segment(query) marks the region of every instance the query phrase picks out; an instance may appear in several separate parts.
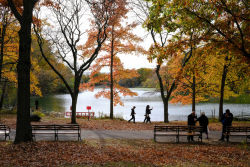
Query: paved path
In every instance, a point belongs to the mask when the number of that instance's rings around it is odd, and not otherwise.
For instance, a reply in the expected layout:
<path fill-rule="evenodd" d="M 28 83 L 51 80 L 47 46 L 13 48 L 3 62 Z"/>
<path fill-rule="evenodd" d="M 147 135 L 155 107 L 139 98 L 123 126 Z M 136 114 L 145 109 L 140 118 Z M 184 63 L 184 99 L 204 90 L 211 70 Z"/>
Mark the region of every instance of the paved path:
<path fill-rule="evenodd" d="M 139 131 L 123 130 L 90 130 L 82 129 L 81 134 L 82 139 L 96 139 L 102 141 L 100 140 L 111 139 L 153 139 L 153 130 L 143 130 Z M 203 142 L 206 143 L 214 143 L 214 142 L 218 143 L 218 139 L 222 136 L 220 131 L 210 131 L 209 135 L 209 139 L 206 139 L 206 135 L 204 133 L 203 136 Z M 37 141 L 44 140 L 48 141 L 52 141 L 54 140 L 54 136 L 52 135 L 48 135 L 44 134 L 42 135 L 37 135 L 36 138 Z M 77 140 L 77 136 L 67 135 L 59 135 L 59 140 L 62 141 L 73 141 Z M 157 141 L 162 142 L 175 142 L 175 137 L 168 136 L 166 137 L 157 137 Z M 238 137 L 233 137 L 235 138 L 230 138 L 230 141 L 235 142 L 240 142 L 244 140 L 244 138 Z M 11 139 L 13 142 L 15 135 L 15 131 L 13 128 L 11 131 Z M 181 137 L 179 142 L 187 142 L 187 138 L 185 137 Z M 5 138 L 2 136 L 0 136 L 0 140 L 2 140 Z"/>

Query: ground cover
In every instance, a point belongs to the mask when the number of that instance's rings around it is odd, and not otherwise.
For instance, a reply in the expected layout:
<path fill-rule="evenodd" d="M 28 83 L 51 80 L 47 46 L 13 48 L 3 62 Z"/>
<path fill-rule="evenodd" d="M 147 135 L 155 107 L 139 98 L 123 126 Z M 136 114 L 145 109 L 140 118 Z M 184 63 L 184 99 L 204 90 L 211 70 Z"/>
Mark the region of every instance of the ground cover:
<path fill-rule="evenodd" d="M 10 142 L 0 142 L 0 166 L 6 166 L 10 167 L 15 166 L 35 167 L 46 166 L 120 166 L 188 166 L 241 166 L 246 167 L 250 165 L 249 158 L 250 160 L 250 151 L 249 146 L 243 143 L 235 145 L 235 144 L 200 144 L 175 144 L 167 143 L 169 144 L 156 143 L 151 140 L 119 140 L 115 139 L 97 140 L 91 139 L 93 140 L 86 140 L 79 142 L 47 142 L 42 141 L 15 145 Z"/>
<path fill-rule="evenodd" d="M 78 118 L 77 122 L 83 129 L 96 130 L 153 130 L 155 124 L 156 125 L 166 125 L 165 123 L 161 122 L 153 122 L 150 124 L 141 123 L 141 122 L 135 124 L 131 122 L 129 124 L 126 120 L 118 119 L 111 120 L 109 119 L 90 119 L 90 120 Z M 32 124 L 63 124 L 70 123 L 70 119 L 68 118 L 58 117 L 54 117 L 44 116 L 40 122 L 35 122 Z M 0 122 L 1 122 L 9 126 L 13 129 L 17 128 L 16 127 L 16 116 L 14 115 L 10 115 L 6 114 L 4 115 L 0 115 Z M 221 131 L 222 126 L 221 123 L 215 120 L 210 120 L 209 129 L 213 131 L 214 130 Z M 250 122 L 245 122 L 233 121 L 233 125 L 236 126 L 250 126 Z M 188 122 L 182 121 L 172 121 L 167 125 L 186 125 L 187 123 Z"/>

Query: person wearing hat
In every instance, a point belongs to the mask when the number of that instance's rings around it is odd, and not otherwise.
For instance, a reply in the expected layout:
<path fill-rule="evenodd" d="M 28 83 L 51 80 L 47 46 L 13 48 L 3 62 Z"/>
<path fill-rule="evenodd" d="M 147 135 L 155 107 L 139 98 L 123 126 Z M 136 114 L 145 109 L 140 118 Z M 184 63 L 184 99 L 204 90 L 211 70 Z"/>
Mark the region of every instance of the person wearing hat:
<path fill-rule="evenodd" d="M 134 105 L 133 108 L 131 110 L 131 114 L 132 118 L 128 121 L 129 123 L 132 119 L 135 124 L 135 113 L 136 115 L 135 110 L 136 107 Z"/>
<path fill-rule="evenodd" d="M 203 111 L 201 114 L 201 116 L 196 120 L 199 121 L 199 125 L 203 127 L 203 131 L 207 136 L 207 140 L 208 138 L 208 127 L 209 121 L 207 117 Z"/>

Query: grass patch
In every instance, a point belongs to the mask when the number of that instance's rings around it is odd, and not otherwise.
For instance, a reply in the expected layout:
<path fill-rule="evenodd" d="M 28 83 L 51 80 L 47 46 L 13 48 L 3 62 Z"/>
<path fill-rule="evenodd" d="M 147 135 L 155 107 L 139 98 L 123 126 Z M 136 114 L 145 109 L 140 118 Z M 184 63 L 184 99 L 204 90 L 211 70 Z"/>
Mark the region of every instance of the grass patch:
<path fill-rule="evenodd" d="M 106 119 L 104 120 L 109 119 L 110 119 L 110 116 L 106 114 L 105 114 L 102 112 L 98 112 L 98 117 L 95 117 L 96 120 L 101 120 Z M 124 117 L 123 119 L 122 115 L 117 114 L 113 116 L 113 120 L 119 120 L 124 121 Z"/>
<path fill-rule="evenodd" d="M 17 113 L 16 109 L 10 110 L 6 109 L 2 109 L 1 111 L 0 109 L 0 113 L 1 115 L 6 114 L 10 114 L 15 115 Z"/>
<path fill-rule="evenodd" d="M 209 118 L 209 123 L 219 123 L 220 122 L 219 119 L 215 118 Z"/>

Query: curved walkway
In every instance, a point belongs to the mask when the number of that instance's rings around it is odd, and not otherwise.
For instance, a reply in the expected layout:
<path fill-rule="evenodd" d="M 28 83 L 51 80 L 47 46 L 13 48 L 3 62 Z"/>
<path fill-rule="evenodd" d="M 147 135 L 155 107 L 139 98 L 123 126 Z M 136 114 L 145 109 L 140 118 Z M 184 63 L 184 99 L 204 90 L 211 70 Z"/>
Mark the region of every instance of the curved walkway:
<path fill-rule="evenodd" d="M 113 139 L 135 139 L 148 140 L 152 139 L 153 141 L 153 130 L 143 130 L 139 131 L 123 130 L 92 130 L 82 129 L 81 132 L 81 136 L 83 140 L 86 139 L 94 139 L 98 140 Z M 206 135 L 204 133 L 203 136 L 203 142 L 206 143 L 217 143 L 221 136 L 221 132 L 219 131 L 210 131 L 209 135 L 209 139 L 206 139 Z M 73 135 L 59 135 L 59 141 L 76 141 L 77 139 L 76 135 L 72 136 Z M 47 141 L 51 141 L 55 140 L 53 135 L 49 135 L 43 134 L 45 135 L 37 135 L 36 137 L 36 141 L 46 140 Z M 157 141 L 162 142 L 175 142 L 175 137 L 168 136 L 166 137 L 157 137 Z M 231 143 L 232 142 L 241 142 L 246 138 L 239 137 L 230 138 Z M 11 133 L 10 137 L 13 142 L 15 135 L 15 130 L 13 129 L 12 128 Z M 181 137 L 179 142 L 187 142 L 187 138 L 185 137 Z M 0 136 L 0 140 L 4 140 L 4 136 Z"/>

